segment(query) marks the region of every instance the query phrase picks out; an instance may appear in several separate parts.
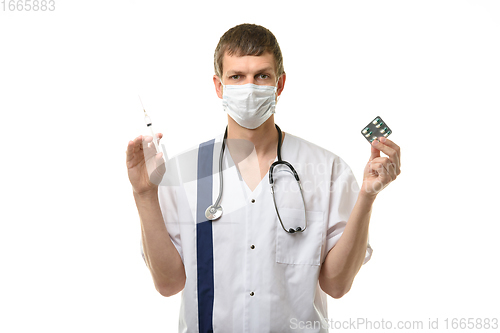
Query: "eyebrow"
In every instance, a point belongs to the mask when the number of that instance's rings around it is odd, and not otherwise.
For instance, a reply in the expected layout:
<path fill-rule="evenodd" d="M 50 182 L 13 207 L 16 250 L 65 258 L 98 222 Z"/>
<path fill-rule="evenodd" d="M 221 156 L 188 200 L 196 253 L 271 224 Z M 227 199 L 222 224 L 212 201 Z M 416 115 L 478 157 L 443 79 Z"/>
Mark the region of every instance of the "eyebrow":
<path fill-rule="evenodd" d="M 231 76 L 234 75 L 241 75 L 245 74 L 244 72 L 236 70 L 229 70 L 227 73 L 227 75 Z M 271 67 L 265 67 L 267 68 L 260 69 L 256 72 L 258 73 L 267 72 L 272 72 L 273 70 L 273 68 Z"/>

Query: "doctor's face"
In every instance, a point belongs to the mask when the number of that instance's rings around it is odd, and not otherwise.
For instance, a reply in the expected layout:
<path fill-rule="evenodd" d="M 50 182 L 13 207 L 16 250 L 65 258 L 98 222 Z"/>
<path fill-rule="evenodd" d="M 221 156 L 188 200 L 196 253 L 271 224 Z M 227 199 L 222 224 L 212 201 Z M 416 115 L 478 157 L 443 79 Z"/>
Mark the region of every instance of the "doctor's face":
<path fill-rule="evenodd" d="M 241 85 L 250 83 L 258 85 L 264 85 L 275 86 L 278 79 L 276 72 L 274 55 L 266 52 L 259 56 L 240 56 L 230 55 L 226 52 L 222 61 L 222 70 L 223 72 L 221 80 L 224 85 Z M 214 74 L 214 82 L 216 85 L 218 97 L 222 99 L 222 88 L 219 79 Z M 283 85 L 285 74 L 282 74 L 283 80 L 280 85 Z M 279 93 L 281 93 L 280 88 L 279 86 L 278 89 Z"/>

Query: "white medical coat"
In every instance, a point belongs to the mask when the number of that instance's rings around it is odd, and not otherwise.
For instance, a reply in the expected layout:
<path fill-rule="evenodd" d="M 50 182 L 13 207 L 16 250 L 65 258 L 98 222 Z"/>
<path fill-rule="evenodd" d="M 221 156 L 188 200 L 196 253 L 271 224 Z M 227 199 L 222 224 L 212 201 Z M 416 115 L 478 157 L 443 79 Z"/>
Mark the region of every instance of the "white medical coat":
<path fill-rule="evenodd" d="M 182 303 L 180 311 L 179 332 L 214 332 L 218 333 L 251 332 L 328 332 L 327 295 L 321 290 L 318 281 L 321 265 L 329 252 L 340 238 L 357 199 L 359 188 L 351 169 L 340 157 L 318 146 L 286 132 L 281 151 L 282 159 L 292 164 L 296 170 L 302 183 L 307 215 L 307 228 L 303 233 L 287 234 L 278 221 L 267 174 L 253 192 L 249 189 L 236 168 L 227 147 L 224 154 L 223 189 L 221 204 L 224 210 L 222 217 L 214 222 L 197 221 L 197 149 L 181 154 L 169 162 L 163 184 L 159 188 L 160 207 L 171 239 L 182 259 L 186 273 L 186 283 L 182 295 Z M 295 192 L 297 200 L 278 200 L 279 213 L 286 227 L 304 226 L 304 213 L 300 193 Z M 222 134 L 215 139 L 212 164 L 213 175 L 212 196 L 208 203 L 214 202 L 219 193 L 218 166 Z M 301 323 L 315 324 L 313 329 L 293 329 Z M 368 243 L 364 263 L 371 259 L 372 249 Z M 201 222 L 206 224 L 203 233 L 196 226 Z M 206 267 L 198 269 L 198 261 Z"/>

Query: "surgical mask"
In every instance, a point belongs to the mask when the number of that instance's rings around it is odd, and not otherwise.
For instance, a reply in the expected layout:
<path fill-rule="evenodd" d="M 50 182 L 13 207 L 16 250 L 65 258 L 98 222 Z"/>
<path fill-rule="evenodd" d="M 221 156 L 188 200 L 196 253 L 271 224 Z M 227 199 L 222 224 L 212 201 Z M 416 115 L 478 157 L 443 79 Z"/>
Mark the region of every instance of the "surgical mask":
<path fill-rule="evenodd" d="M 239 125 L 248 129 L 255 129 L 264 123 L 271 115 L 275 113 L 277 86 L 271 86 L 250 84 L 240 85 L 224 85 L 221 80 L 223 87 L 223 99 L 222 104 L 224 109 Z"/>

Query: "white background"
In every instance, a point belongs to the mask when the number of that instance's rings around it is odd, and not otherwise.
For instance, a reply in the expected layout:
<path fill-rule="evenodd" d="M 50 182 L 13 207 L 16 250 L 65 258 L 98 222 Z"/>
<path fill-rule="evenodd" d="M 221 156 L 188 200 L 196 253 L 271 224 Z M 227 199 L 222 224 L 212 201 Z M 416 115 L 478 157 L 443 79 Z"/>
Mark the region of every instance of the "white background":
<path fill-rule="evenodd" d="M 125 167 L 125 149 L 129 140 L 146 131 L 138 96 L 139 92 L 158 132 L 164 132 L 164 143 L 170 156 L 222 133 L 227 119 L 212 84 L 214 50 L 223 32 L 240 23 L 259 23 L 274 32 L 282 48 L 287 81 L 274 118 L 283 130 L 317 144 L 341 156 L 353 169 L 359 183 L 371 149 L 359 132 L 374 116 L 382 116 L 393 130 L 392 140 L 402 147 L 402 174 L 378 196 L 373 210 L 369 239 L 374 251 L 372 260 L 361 269 L 350 292 L 340 300 L 329 299 L 329 317 L 335 320 L 410 321 L 438 320 L 443 330 L 446 318 L 499 318 L 498 223 L 498 160 L 495 146 L 500 133 L 500 5 L 498 1 L 244 1 L 199 1 L 171 2 L 149 1 L 55 1 L 55 12 L 0 11 L 0 97 L 2 149 L 1 172 L 0 265 L 0 332 L 176 332 L 181 294 L 166 299 L 157 293 L 139 251 L 140 225 Z"/>

